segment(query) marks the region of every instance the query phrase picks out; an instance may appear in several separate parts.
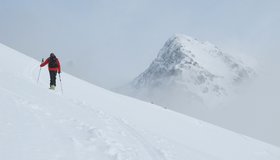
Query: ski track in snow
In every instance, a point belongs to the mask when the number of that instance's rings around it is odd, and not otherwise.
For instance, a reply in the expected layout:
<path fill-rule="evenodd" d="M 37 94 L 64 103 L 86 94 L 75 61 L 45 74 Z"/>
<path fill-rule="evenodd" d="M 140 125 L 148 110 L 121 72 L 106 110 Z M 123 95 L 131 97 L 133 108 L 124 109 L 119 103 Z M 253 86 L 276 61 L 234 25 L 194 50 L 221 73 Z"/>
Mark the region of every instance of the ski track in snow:
<path fill-rule="evenodd" d="M 32 113 L 39 123 L 41 128 L 47 128 L 44 123 L 45 120 L 51 120 L 62 128 L 68 127 L 71 128 L 69 132 L 66 136 L 71 140 L 74 146 L 77 159 L 82 160 L 86 160 L 97 156 L 102 159 L 115 160 L 143 160 L 141 159 L 150 160 L 173 160 L 177 159 L 174 153 L 170 150 L 165 148 L 171 148 L 169 143 L 164 138 L 155 137 L 153 142 L 152 142 L 144 137 L 152 137 L 152 134 L 143 136 L 144 133 L 139 132 L 126 121 L 107 114 L 105 112 L 98 110 L 82 101 L 70 99 L 79 109 L 83 109 L 90 113 L 92 117 L 96 118 L 103 123 L 103 126 L 97 126 L 88 122 L 76 119 L 76 118 L 66 115 L 56 119 L 55 117 L 59 117 L 60 115 L 56 116 L 48 111 L 45 110 L 46 106 L 37 104 L 36 102 L 32 102 L 31 97 L 23 96 L 4 88 L 0 88 L 1 92 L 11 96 L 15 103 L 27 109 Z M 126 144 L 121 143 L 126 139 L 128 139 Z M 164 143 L 165 149 L 160 148 Z M 78 132 L 80 136 L 70 133 L 76 133 Z M 192 151 L 188 149 L 191 156 Z M 57 155 L 57 160 L 61 156 Z M 142 156 L 138 154 L 142 152 Z M 118 140 L 119 137 L 122 141 Z M 144 156 L 143 153 L 147 153 Z M 196 158 L 200 160 L 202 158 Z"/>
<path fill-rule="evenodd" d="M 133 151 L 133 149 L 128 147 L 123 146 L 121 143 L 116 140 L 112 139 L 106 135 L 106 130 L 98 128 L 91 124 L 74 119 L 70 119 L 66 120 L 60 120 L 60 122 L 66 123 L 70 121 L 71 123 L 75 124 L 75 128 L 83 132 L 87 135 L 86 139 L 75 137 L 71 137 L 72 140 L 78 151 L 79 149 L 81 154 L 77 157 L 83 157 L 83 159 L 90 159 L 90 157 L 95 155 L 93 153 L 97 154 L 97 150 L 106 153 L 101 157 L 104 158 L 119 160 L 131 160 L 136 159 L 137 151 Z M 82 108 L 90 108 L 91 115 L 98 117 L 102 121 L 108 122 L 106 126 L 114 119 L 109 116 L 104 113 L 105 112 L 95 110 L 91 107 L 88 106 L 83 102 L 75 100 L 71 100 L 78 106 Z M 36 74 L 39 67 L 31 66 L 24 74 L 28 77 L 33 77 L 33 82 L 36 82 L 35 78 Z M 43 85 L 47 85 L 47 81 L 43 81 Z"/>
<path fill-rule="evenodd" d="M 59 117 L 59 115 L 55 115 L 44 109 L 46 106 L 37 104 L 36 102 L 32 102 L 32 98 L 9 90 L 5 88 L 0 88 L 4 92 L 9 95 L 12 95 L 13 101 L 20 106 L 22 106 L 29 110 L 40 123 L 42 128 L 46 128 L 44 125 L 44 119 L 53 119 L 54 123 L 63 125 L 62 129 L 66 126 L 73 126 L 73 133 L 79 132 L 79 134 L 86 136 L 79 136 L 68 134 L 69 139 L 71 139 L 72 143 L 75 147 L 78 159 L 91 159 L 91 157 L 98 157 L 102 159 L 115 160 L 142 160 L 143 158 L 147 160 L 167 160 L 166 154 L 142 136 L 138 131 L 122 120 L 109 115 L 102 111 L 98 110 L 82 101 L 78 100 L 69 100 L 77 106 L 90 112 L 92 116 L 103 122 L 104 126 L 100 126 L 96 127 L 95 124 L 91 124 L 85 121 L 79 120 L 75 118 L 67 116 L 63 116 L 57 119 L 53 117 Z M 35 85 L 43 86 L 41 85 L 47 86 L 48 82 L 44 79 L 41 78 L 37 85 L 37 79 L 40 69 L 38 66 L 30 65 L 21 73 L 17 75 L 9 75 L 17 78 L 22 77 L 21 79 L 25 79 L 31 81 Z M 122 144 L 122 141 L 118 140 L 118 138 L 125 139 L 129 139 L 126 144 Z M 138 155 L 144 151 L 145 155 Z M 134 141 L 134 144 L 130 144 L 129 141 Z M 43 74 L 43 67 L 41 71 L 41 77 Z M 55 91 L 54 94 L 61 95 Z M 105 153 L 102 155 L 99 153 Z"/>
<path fill-rule="evenodd" d="M 92 106 L 88 106 L 83 102 L 77 102 L 76 100 L 76 104 L 80 105 L 83 107 L 87 107 L 91 109 L 96 115 L 99 119 L 103 120 L 106 124 L 106 128 L 105 130 L 101 130 L 96 128 L 92 128 L 92 126 L 84 124 L 82 124 L 82 126 L 87 128 L 88 132 L 92 134 L 91 140 L 96 141 L 96 138 L 102 138 L 105 142 L 110 148 L 106 151 L 112 156 L 117 160 L 133 160 L 138 159 L 137 156 L 137 152 L 136 147 L 139 148 L 139 143 L 142 148 L 150 157 L 149 159 L 156 160 L 167 160 L 163 153 L 162 153 L 156 148 L 146 139 L 138 132 L 132 127 L 119 118 L 115 118 L 101 111 L 94 110 Z M 129 144 L 130 146 L 125 145 L 123 144 L 119 141 L 115 139 L 110 138 L 107 134 L 112 134 L 112 132 L 123 138 L 127 138 L 132 140 L 135 141 L 135 144 Z M 137 144 L 137 146 L 134 145 Z"/>
<path fill-rule="evenodd" d="M 82 100 L 72 99 L 65 99 L 70 104 L 75 104 L 78 110 L 84 110 L 89 113 L 100 123 L 104 125 L 102 126 L 75 118 L 68 115 L 60 116 L 62 115 L 56 115 L 60 118 L 55 119 L 53 123 L 60 124 L 63 129 L 66 125 L 72 128 L 70 132 L 76 133 L 78 132 L 80 136 L 68 134 L 68 137 L 71 141 L 76 151 L 76 159 L 83 160 L 92 159 L 92 157 L 98 157 L 98 159 L 111 160 L 179 160 L 182 158 L 176 154 L 180 154 L 178 153 L 176 146 L 171 146 L 167 139 L 158 137 L 143 131 L 139 131 L 133 127 L 126 121 L 108 114 L 103 111 L 99 110 Z M 46 106 L 41 106 L 25 99 L 29 99 L 33 97 L 21 97 L 15 93 L 13 93 L 16 102 L 29 107 L 31 111 L 42 125 L 41 128 L 44 125 L 40 117 L 43 115 L 49 119 L 55 118 L 55 113 L 52 113 L 43 109 Z M 26 68 L 22 74 L 15 76 L 21 76 L 42 88 L 49 85 L 48 79 L 43 79 L 44 72 L 42 67 L 39 83 L 37 83 L 37 79 L 40 67 L 31 65 Z M 219 158 L 210 155 L 185 146 L 181 146 L 178 144 L 181 148 L 185 148 L 180 152 L 185 152 L 183 157 L 189 157 L 195 160 L 202 160 L 206 159 L 211 160 L 218 160 Z M 60 98 L 64 98 L 60 91 L 50 91 L 50 93 L 60 96 Z"/>
<path fill-rule="evenodd" d="M 117 160 L 143 160 L 141 159 L 150 160 L 180 160 L 180 158 L 175 151 L 177 150 L 176 146 L 171 145 L 167 139 L 159 137 L 147 132 L 143 131 L 139 131 L 125 120 L 109 115 L 102 111 L 98 110 L 82 101 L 76 100 L 72 100 L 75 104 L 79 105 L 83 108 L 88 108 L 92 113 L 94 115 L 104 122 L 105 122 L 105 129 L 96 128 L 88 124 L 79 124 L 88 131 L 91 135 L 89 139 L 93 140 L 94 142 L 101 138 L 109 148 L 108 147 L 107 152 Z M 189 147 L 178 144 L 181 148 L 184 148 L 183 152 L 185 157 L 189 157 L 195 160 L 202 160 L 206 159 L 211 160 L 219 160 L 219 158 L 209 154 L 198 151 Z M 123 144 L 112 136 L 107 136 L 113 133 L 118 135 L 120 139 L 129 139 L 129 142 L 133 141 L 133 144 Z M 138 153 L 146 153 L 147 157 L 139 157 Z"/>
<path fill-rule="evenodd" d="M 67 99 L 73 107 L 75 109 L 90 113 L 91 116 L 101 124 L 104 126 L 98 126 L 85 120 L 78 119 L 69 115 L 59 115 L 61 112 L 54 113 L 46 109 L 51 106 L 45 106 L 48 104 L 38 104 L 38 102 L 34 101 L 34 97 L 30 96 L 27 94 L 21 94 L 14 91 L 7 86 L 7 88 L 0 87 L 1 92 L 9 95 L 18 106 L 22 106 L 30 112 L 39 123 L 41 128 L 47 128 L 45 122 L 50 121 L 63 129 L 68 131 L 67 136 L 70 140 L 76 151 L 76 158 L 83 160 L 91 159 L 93 157 L 99 157 L 100 159 L 117 160 L 173 160 L 177 159 L 170 144 L 163 138 L 156 137 L 151 134 L 146 134 L 144 137 L 144 131 L 141 132 L 134 128 L 126 121 L 108 114 L 89 105 L 85 101 L 74 99 Z M 29 65 L 22 73 L 15 75 L 7 74 L 7 77 L 14 77 L 11 79 L 18 79 L 30 81 L 33 85 L 38 85 L 39 87 L 48 86 L 47 80 L 41 78 L 38 84 L 37 83 L 37 79 L 39 70 L 39 66 Z M 61 96 L 59 98 L 66 98 L 57 92 L 50 91 L 50 93 Z M 164 143 L 165 148 L 162 148 L 162 143 Z M 41 69 L 41 77 L 43 74 Z M 78 133 L 79 136 L 73 133 Z M 148 139 L 145 137 L 152 137 Z M 193 152 L 189 149 L 190 152 Z"/>
<path fill-rule="evenodd" d="M 137 139 L 139 143 L 143 144 L 142 145 L 146 150 L 153 158 L 155 160 L 167 160 L 165 155 L 160 149 L 156 148 L 146 139 L 138 132 L 128 124 L 123 121 L 119 120 L 119 122 L 123 128 L 127 130 L 128 132 L 129 130 L 130 135 L 131 135 Z"/>

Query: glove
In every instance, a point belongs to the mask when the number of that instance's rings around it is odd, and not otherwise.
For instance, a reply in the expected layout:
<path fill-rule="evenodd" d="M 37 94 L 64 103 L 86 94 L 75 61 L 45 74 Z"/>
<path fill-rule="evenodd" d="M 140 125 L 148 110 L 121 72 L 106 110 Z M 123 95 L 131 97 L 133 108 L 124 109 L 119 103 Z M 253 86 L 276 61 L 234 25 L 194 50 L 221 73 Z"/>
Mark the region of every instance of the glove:
<path fill-rule="evenodd" d="M 41 62 L 40 67 L 42 67 L 42 65 L 44 62 L 44 58 L 42 58 Z"/>

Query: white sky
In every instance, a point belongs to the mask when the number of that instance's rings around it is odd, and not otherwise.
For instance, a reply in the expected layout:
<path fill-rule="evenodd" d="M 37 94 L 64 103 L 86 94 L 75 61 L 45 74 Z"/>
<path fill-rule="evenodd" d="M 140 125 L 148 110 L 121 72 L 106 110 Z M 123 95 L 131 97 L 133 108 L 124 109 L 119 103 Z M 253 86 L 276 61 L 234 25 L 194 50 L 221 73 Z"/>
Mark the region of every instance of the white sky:
<path fill-rule="evenodd" d="M 182 33 L 204 41 L 209 41 L 227 52 L 234 54 L 245 53 L 249 55 L 263 58 L 280 59 L 278 52 L 280 39 L 280 0 L 237 0 L 233 1 L 221 0 L 118 0 L 0 0 L 0 42 L 18 50 L 39 60 L 43 57 L 47 57 L 50 52 L 55 52 L 62 62 L 63 70 L 79 77 L 106 88 L 116 87 L 128 82 L 147 68 L 167 39 L 175 33 Z"/>

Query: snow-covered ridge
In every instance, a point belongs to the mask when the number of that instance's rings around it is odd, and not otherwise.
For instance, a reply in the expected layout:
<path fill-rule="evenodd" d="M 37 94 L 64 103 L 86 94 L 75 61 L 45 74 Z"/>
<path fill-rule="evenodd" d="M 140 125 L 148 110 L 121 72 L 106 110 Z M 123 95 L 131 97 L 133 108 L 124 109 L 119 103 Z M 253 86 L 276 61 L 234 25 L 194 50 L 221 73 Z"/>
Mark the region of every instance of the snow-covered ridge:
<path fill-rule="evenodd" d="M 59 83 L 55 92 L 48 90 L 49 77 L 46 68 L 42 69 L 39 85 L 37 79 L 39 68 L 39 62 L 5 46 L 0 43 L 0 57 L 3 61 L 0 64 L 0 148 L 0 160 L 88 160 L 92 159 L 105 160 L 180 160 L 184 159 L 205 160 L 218 160 L 222 159 L 231 160 L 280 160 L 280 149 L 271 145 L 229 131 L 195 119 L 134 99 L 113 93 L 83 81 L 65 73 L 61 73 L 64 90 L 64 94 L 60 93 Z"/>
<path fill-rule="evenodd" d="M 149 98 L 153 92 L 155 94 L 151 96 L 155 98 L 150 99 L 151 102 L 158 96 L 158 92 L 169 92 L 169 90 L 175 90 L 179 93 L 183 93 L 189 97 L 194 97 L 207 103 L 210 100 L 218 101 L 229 94 L 231 94 L 233 89 L 237 86 L 252 79 L 255 75 L 254 71 L 251 67 L 247 66 L 240 60 L 223 52 L 216 46 L 208 42 L 201 42 L 188 36 L 177 34 L 173 36 L 166 42 L 156 58 L 146 70 L 136 78 L 133 81 L 130 86 L 130 89 L 126 89 L 127 94 L 146 100 L 148 99 L 146 94 L 149 92 Z M 136 94 L 132 92 L 138 92 Z"/>

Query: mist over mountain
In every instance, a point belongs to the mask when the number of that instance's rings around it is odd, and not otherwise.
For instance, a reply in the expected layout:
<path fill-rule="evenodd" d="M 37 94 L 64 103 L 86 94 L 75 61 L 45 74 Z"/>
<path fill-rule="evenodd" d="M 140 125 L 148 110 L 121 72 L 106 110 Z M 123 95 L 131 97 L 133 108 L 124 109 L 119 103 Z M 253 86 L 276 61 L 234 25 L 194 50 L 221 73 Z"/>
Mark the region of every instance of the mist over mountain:
<path fill-rule="evenodd" d="M 124 94 L 161 106 L 165 108 L 215 124 L 234 131 L 248 135 L 279 146 L 280 142 L 279 136 L 280 130 L 277 126 L 280 111 L 279 107 L 279 102 L 277 97 L 280 87 L 278 83 L 279 77 L 277 73 L 277 66 L 272 57 L 268 60 L 262 59 L 257 60 L 238 53 L 226 53 L 210 42 L 204 42 L 185 35 L 177 34 L 168 39 L 160 51 L 158 55 L 147 69 L 127 85 L 118 89 L 117 91 Z"/>
<path fill-rule="evenodd" d="M 208 42 L 201 42 L 191 37 L 179 34 L 177 34 L 168 39 L 167 41 L 159 52 L 159 54 L 147 69 L 137 77 L 127 86 L 121 89 L 121 92 L 131 96 L 164 106 L 177 111 L 185 113 L 191 108 L 198 109 L 201 107 L 214 107 L 219 104 L 225 102 L 229 96 L 233 95 L 236 90 L 239 86 L 249 82 L 256 76 L 256 71 L 248 65 L 238 58 L 223 52 L 216 46 Z"/>

